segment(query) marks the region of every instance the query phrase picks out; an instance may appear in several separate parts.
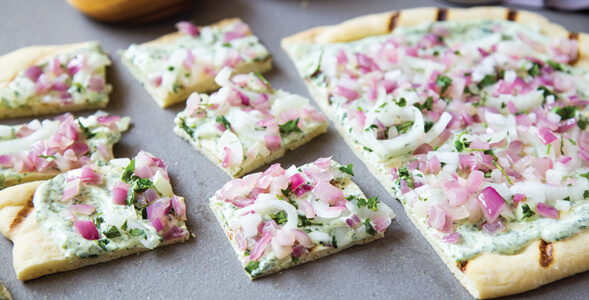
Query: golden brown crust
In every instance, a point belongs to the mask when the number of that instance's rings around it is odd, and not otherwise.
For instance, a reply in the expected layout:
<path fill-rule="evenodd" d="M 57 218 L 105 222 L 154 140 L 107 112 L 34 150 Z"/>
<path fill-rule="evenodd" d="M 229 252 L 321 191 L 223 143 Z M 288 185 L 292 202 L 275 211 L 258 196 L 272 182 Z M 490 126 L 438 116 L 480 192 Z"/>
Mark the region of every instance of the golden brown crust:
<path fill-rule="evenodd" d="M 13 242 L 13 263 L 18 279 L 24 281 L 34 279 L 49 274 L 76 269 L 82 267 L 107 261 L 149 250 L 148 248 L 138 247 L 127 250 L 119 250 L 105 254 L 95 258 L 64 257 L 61 250 L 51 237 L 39 227 L 35 217 L 35 208 L 31 208 L 31 201 L 36 189 L 44 181 L 37 181 L 14 186 L 0 191 L 0 232 Z M 186 234 L 184 238 L 171 240 L 161 243 L 159 247 L 187 240 L 190 235 Z"/>
<path fill-rule="evenodd" d="M 0 300 L 11 300 L 13 299 L 6 287 L 3 285 L 1 281 L 0 282 Z"/>
<path fill-rule="evenodd" d="M 127 67 L 135 78 L 139 81 L 161 108 L 165 108 L 181 102 L 185 101 L 190 94 L 194 92 L 203 93 L 210 92 L 218 89 L 219 87 L 214 80 L 214 76 L 207 75 L 191 86 L 182 88 L 176 93 L 170 93 L 166 90 L 152 86 L 145 75 L 128 60 L 121 56 L 122 61 Z M 262 61 L 249 63 L 241 62 L 234 67 L 234 73 L 242 73 L 257 72 L 262 73 L 271 69 L 272 65 L 271 56 Z M 141 44 L 143 46 L 156 47 L 172 43 L 184 35 L 179 32 L 174 32 L 162 36 L 151 41 Z M 237 22 L 241 22 L 240 18 L 231 18 L 222 20 L 209 26 L 210 27 L 225 27 Z M 252 35 L 252 31 L 248 31 L 248 35 Z"/>
<path fill-rule="evenodd" d="M 565 240 L 553 243 L 538 241 L 532 243 L 516 255 L 506 255 L 485 253 L 469 261 L 458 264 L 443 252 L 423 222 L 418 221 L 406 208 L 407 215 L 417 227 L 465 288 L 476 298 L 492 298 L 524 292 L 589 269 L 589 232 L 583 232 Z M 499 7 L 477 7 L 466 9 L 446 9 L 442 13 L 436 8 L 420 8 L 359 17 L 337 25 L 314 28 L 283 39 L 281 45 L 293 61 L 297 59 L 289 49 L 292 44 L 322 44 L 352 41 L 377 34 L 385 34 L 398 26 L 417 25 L 423 22 L 435 21 L 441 18 L 450 21 L 459 21 L 489 19 L 502 19 L 511 20 L 539 28 L 542 33 L 554 38 L 567 38 L 571 34 L 563 26 L 551 23 L 544 17 L 538 14 Z M 307 82 L 305 83 L 313 97 L 328 117 L 336 126 L 344 140 L 385 188 L 392 193 L 393 184 L 375 168 L 374 164 L 366 158 L 362 150 L 343 129 L 336 117 L 331 111 L 327 95 Z M 580 67 L 589 67 L 589 34 L 580 33 L 575 36 L 579 42 L 579 58 L 574 64 Z M 350 36 L 344 36 L 348 31 Z"/>

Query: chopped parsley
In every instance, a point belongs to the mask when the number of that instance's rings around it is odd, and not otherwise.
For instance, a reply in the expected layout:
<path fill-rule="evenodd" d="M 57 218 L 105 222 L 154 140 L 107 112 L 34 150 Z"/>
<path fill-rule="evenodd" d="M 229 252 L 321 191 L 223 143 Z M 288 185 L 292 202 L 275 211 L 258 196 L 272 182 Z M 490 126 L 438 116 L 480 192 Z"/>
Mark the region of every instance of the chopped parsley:
<path fill-rule="evenodd" d="M 485 87 L 496 83 L 497 81 L 497 77 L 496 75 L 492 75 L 488 74 L 484 76 L 484 77 L 477 85 L 477 86 L 479 89 L 483 89 Z"/>
<path fill-rule="evenodd" d="M 230 129 L 231 125 L 229 121 L 224 117 L 226 116 L 217 116 L 216 118 L 216 122 L 219 123 L 223 124 L 226 129 Z"/>
<path fill-rule="evenodd" d="M 337 240 L 335 234 L 334 236 L 333 234 L 331 243 L 333 247 L 334 248 L 338 248 Z"/>
<path fill-rule="evenodd" d="M 523 218 L 521 219 L 525 218 L 529 218 L 535 215 L 535 213 L 529 208 L 528 204 L 524 204 L 523 206 L 522 204 L 522 208 Z"/>
<path fill-rule="evenodd" d="M 377 211 L 378 208 L 377 207 L 380 202 L 379 200 L 378 202 L 378 197 L 375 197 L 371 198 L 367 198 L 369 199 L 363 198 L 357 198 L 357 206 L 360 207 L 365 206 L 374 211 Z"/>
<path fill-rule="evenodd" d="M 250 261 L 244 269 L 247 273 L 251 275 L 253 271 L 259 268 L 259 261 Z"/>
<path fill-rule="evenodd" d="M 468 142 L 463 139 L 461 139 L 464 134 L 466 134 L 466 132 L 462 132 L 457 138 L 455 142 L 455 147 L 458 152 L 462 152 L 462 151 L 470 146 L 470 142 Z"/>
<path fill-rule="evenodd" d="M 121 235 L 121 234 L 117 228 L 115 227 L 117 226 L 111 226 L 107 229 L 109 230 L 104 231 L 103 233 L 106 237 L 110 239 L 114 238 L 122 236 Z"/>
<path fill-rule="evenodd" d="M 407 182 L 409 187 L 413 189 L 414 187 L 412 177 L 407 168 L 407 167 L 398 168 L 399 178 L 404 180 Z"/>
<path fill-rule="evenodd" d="M 533 77 L 536 77 L 541 74 L 540 73 L 539 64 L 534 62 L 532 67 L 528 70 L 528 74 Z"/>
<path fill-rule="evenodd" d="M 429 132 L 433 126 L 434 124 L 433 122 L 429 121 L 425 121 L 424 125 L 424 129 L 425 133 Z"/>
<path fill-rule="evenodd" d="M 452 83 L 452 79 L 443 75 L 439 74 L 436 79 L 436 86 L 440 87 L 442 88 L 440 94 L 441 95 L 443 95 L 445 93 Z"/>
<path fill-rule="evenodd" d="M 562 63 L 558 63 L 551 60 L 549 60 L 546 62 L 553 70 L 558 71 L 564 71 L 566 70 L 563 64 Z"/>
<path fill-rule="evenodd" d="M 316 68 L 312 74 L 310 76 L 311 78 L 315 78 L 319 76 L 322 72 L 321 71 L 321 65 L 322 59 L 324 52 L 322 51 L 319 57 L 318 63 Z"/>
<path fill-rule="evenodd" d="M 353 169 L 353 163 L 352 165 L 351 163 L 346 166 L 340 166 L 339 169 L 340 171 L 348 174 L 352 176 L 354 176 Z"/>
<path fill-rule="evenodd" d="M 109 251 L 107 247 L 106 249 L 106 245 L 109 244 L 110 241 L 107 239 L 99 239 L 101 240 L 96 240 L 96 244 L 104 251 L 108 252 Z"/>
<path fill-rule="evenodd" d="M 297 133 L 302 133 L 302 130 L 298 127 L 298 123 L 300 119 L 300 118 L 295 119 L 297 120 L 288 120 L 285 124 L 279 125 L 279 129 L 281 134 L 289 134 L 294 132 Z"/>
<path fill-rule="evenodd" d="M 408 121 L 402 124 L 396 125 L 395 126 L 399 134 L 404 134 L 406 133 L 410 130 L 414 123 L 414 121 Z"/>
<path fill-rule="evenodd" d="M 420 110 L 424 110 L 424 109 L 428 110 L 432 110 L 433 108 L 433 97 L 429 96 L 431 97 L 428 97 L 424 103 L 425 104 L 420 105 L 419 103 L 415 103 L 414 106 Z"/>
<path fill-rule="evenodd" d="M 562 107 L 555 107 L 552 111 L 559 115 L 561 118 L 561 120 L 565 120 L 573 118 L 575 118 L 578 110 L 578 108 L 574 106 L 566 106 Z"/>
<path fill-rule="evenodd" d="M 364 223 L 366 230 L 367 233 L 374 236 L 375 234 L 376 236 L 377 232 L 372 225 L 369 218 L 367 218 Z"/>
<path fill-rule="evenodd" d="M 129 188 L 126 201 L 127 205 L 132 205 L 135 201 L 135 193 L 142 193 L 150 188 L 154 188 L 154 184 L 148 179 L 139 177 L 133 173 L 135 169 L 135 157 L 127 166 L 121 177 L 122 181 L 131 185 L 131 188 Z"/>
<path fill-rule="evenodd" d="M 82 131 L 82 132 L 86 138 L 86 139 L 90 139 L 96 136 L 96 133 L 91 132 L 91 130 L 83 125 L 79 118 L 76 118 L 77 121 L 79 126 Z"/>
<path fill-rule="evenodd" d="M 396 104 L 400 107 L 402 107 L 406 106 L 407 102 L 405 98 L 403 97 L 399 98 L 401 99 L 395 100 Z"/>
<path fill-rule="evenodd" d="M 287 222 L 287 216 L 285 212 L 283 211 L 279 211 L 278 213 L 274 214 L 270 214 L 269 216 L 279 225 Z"/>

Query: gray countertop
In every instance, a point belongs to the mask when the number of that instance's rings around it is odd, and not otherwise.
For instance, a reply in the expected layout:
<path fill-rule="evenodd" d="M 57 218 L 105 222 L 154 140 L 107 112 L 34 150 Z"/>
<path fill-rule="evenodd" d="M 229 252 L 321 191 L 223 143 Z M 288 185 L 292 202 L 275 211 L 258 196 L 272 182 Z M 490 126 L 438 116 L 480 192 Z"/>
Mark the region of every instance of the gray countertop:
<path fill-rule="evenodd" d="M 185 242 L 137 255 L 68 272 L 51 275 L 25 283 L 18 281 L 12 266 L 12 243 L 0 237 L 0 278 L 16 299 L 47 298 L 129 299 L 194 298 L 379 298 L 470 298 L 468 294 L 406 216 L 400 203 L 391 197 L 347 147 L 331 124 L 326 134 L 277 160 L 284 166 L 299 165 L 330 155 L 342 163 L 354 163 L 356 174 L 353 178 L 369 197 L 379 196 L 380 200 L 390 205 L 398 214 L 383 239 L 361 246 L 251 282 L 244 273 L 225 235 L 208 207 L 208 198 L 230 178 L 172 132 L 173 118 L 184 106 L 180 104 L 165 110 L 160 109 L 123 66 L 116 51 L 134 43 L 147 41 L 174 30 L 174 24 L 180 20 L 193 20 L 198 24 L 209 24 L 224 18 L 238 16 L 248 23 L 274 56 L 274 69 L 266 75 L 273 86 L 304 95 L 309 95 L 291 63 L 279 46 L 281 38 L 315 26 L 333 24 L 361 15 L 418 6 L 444 6 L 439 2 L 420 0 L 387 1 L 383 0 L 318 0 L 196 1 L 194 9 L 157 23 L 138 26 L 101 24 L 84 17 L 61 0 L 0 0 L 0 55 L 27 45 L 72 43 L 88 40 L 99 40 L 114 62 L 107 75 L 114 88 L 107 110 L 112 113 L 131 116 L 133 125 L 114 148 L 117 157 L 133 156 L 142 149 L 162 158 L 167 162 L 176 193 L 186 197 L 189 230 L 197 236 Z M 588 295 L 585 286 L 589 279 L 589 273 L 583 273 L 518 296 L 544 299 L 583 298 Z M 574 31 L 588 31 L 589 15 L 585 13 L 569 13 L 539 10 L 538 12 Z M 2 121 L 7 125 L 21 123 L 30 119 Z"/>

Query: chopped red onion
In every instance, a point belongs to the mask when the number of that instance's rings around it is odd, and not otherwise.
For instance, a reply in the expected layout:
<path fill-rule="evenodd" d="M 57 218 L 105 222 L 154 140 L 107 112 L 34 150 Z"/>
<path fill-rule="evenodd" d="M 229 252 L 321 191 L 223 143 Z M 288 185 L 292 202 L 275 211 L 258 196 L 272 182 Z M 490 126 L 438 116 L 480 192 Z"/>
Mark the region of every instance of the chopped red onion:
<path fill-rule="evenodd" d="M 153 218 L 155 219 L 151 220 L 151 224 L 156 230 L 158 232 L 162 231 L 164 226 L 163 226 L 162 222 L 160 218 Z"/>
<path fill-rule="evenodd" d="M 526 198 L 525 194 L 522 194 L 516 193 L 513 198 L 513 200 L 516 205 L 521 201 L 525 199 L 526 199 Z"/>
<path fill-rule="evenodd" d="M 158 200 L 147 207 L 146 209 L 149 221 L 153 221 L 155 219 L 161 219 L 166 220 L 166 215 L 170 213 L 171 207 L 171 203 L 170 198 L 166 197 Z"/>
<path fill-rule="evenodd" d="M 489 235 L 494 236 L 499 233 L 508 230 L 500 219 L 498 219 L 492 222 L 486 221 L 480 225 L 481 229 L 487 233 Z"/>
<path fill-rule="evenodd" d="M 122 182 L 117 182 L 114 184 L 113 191 L 113 203 L 122 205 L 126 205 L 126 201 L 129 188 L 131 187 L 130 184 Z"/>
<path fill-rule="evenodd" d="M 542 143 L 545 145 L 547 145 L 551 143 L 557 139 L 557 138 L 548 128 L 544 126 L 541 126 L 538 128 L 537 135 Z"/>
<path fill-rule="evenodd" d="M 244 251 L 247 249 L 247 245 L 248 245 L 247 241 L 244 236 L 242 231 L 238 231 L 236 235 L 235 233 L 235 239 L 239 250 Z"/>
<path fill-rule="evenodd" d="M 356 214 L 351 214 L 353 215 L 346 219 L 346 221 L 347 225 L 352 228 L 358 228 L 356 227 L 360 226 L 361 222 L 359 218 Z"/>
<path fill-rule="evenodd" d="M 466 155 L 460 154 L 459 157 L 459 161 L 461 168 L 465 171 L 469 171 L 478 170 L 478 158 L 472 155 Z"/>
<path fill-rule="evenodd" d="M 454 244 L 459 243 L 462 241 L 460 234 L 458 232 L 454 232 L 454 233 L 447 235 L 443 236 L 441 240 L 446 243 L 450 243 Z"/>
<path fill-rule="evenodd" d="M 441 163 L 437 157 L 438 156 L 433 156 L 428 162 L 428 168 L 430 172 L 431 173 L 435 174 L 436 173 L 441 169 Z"/>
<path fill-rule="evenodd" d="M 426 221 L 427 225 L 431 227 L 440 231 L 442 231 L 444 228 L 446 224 L 446 218 L 447 220 L 446 212 L 438 205 L 434 205 L 429 208 L 428 213 L 428 217 Z"/>
<path fill-rule="evenodd" d="M 561 164 L 565 164 L 572 160 L 572 157 L 568 156 L 561 156 L 558 158 L 558 162 L 563 163 Z"/>
<path fill-rule="evenodd" d="M 269 232 L 266 232 L 262 237 L 254 246 L 250 254 L 250 260 L 253 261 L 257 261 L 263 254 L 266 248 L 270 242 L 272 238 Z"/>
<path fill-rule="evenodd" d="M 74 227 L 77 232 L 85 239 L 90 240 L 98 240 L 100 237 L 99 233 L 96 227 L 92 221 L 88 221 L 78 220 L 74 222 Z"/>
<path fill-rule="evenodd" d="M 351 89 L 341 86 L 337 86 L 333 91 L 334 94 L 337 95 L 341 96 L 351 101 L 358 99 L 360 96 L 361 95 L 357 92 Z"/>
<path fill-rule="evenodd" d="M 160 198 L 155 189 L 153 188 L 149 188 L 142 194 L 145 198 L 148 204 Z"/>
<path fill-rule="evenodd" d="M 305 183 L 305 180 L 303 176 L 299 173 L 296 173 L 290 177 L 290 179 L 291 189 L 294 190 L 296 189 L 304 183 Z"/>
<path fill-rule="evenodd" d="M 65 184 L 62 200 L 64 201 L 68 201 L 72 199 L 77 195 L 79 194 L 81 181 L 80 179 L 75 179 L 71 181 L 70 181 Z"/>
<path fill-rule="evenodd" d="M 69 207 L 66 209 L 72 213 L 87 215 L 91 215 L 95 210 L 95 206 L 93 205 L 80 204 L 76 204 Z"/>
<path fill-rule="evenodd" d="M 290 246 L 294 245 L 295 240 L 295 236 L 294 233 L 289 230 L 284 230 L 280 229 L 276 231 L 276 235 L 272 238 L 275 239 L 277 243 L 283 246 Z"/>
<path fill-rule="evenodd" d="M 544 217 L 555 219 L 559 219 L 559 213 L 557 209 L 552 206 L 548 205 L 544 203 L 541 202 L 537 204 L 537 210 L 538 214 Z"/>
<path fill-rule="evenodd" d="M 168 240 L 184 238 L 188 233 L 186 230 L 176 225 L 171 225 L 162 235 L 163 241 L 168 241 Z"/>
<path fill-rule="evenodd" d="M 326 202 L 333 205 L 337 199 L 343 198 L 343 192 L 339 189 L 328 183 L 323 181 L 321 181 L 313 188 L 312 193 L 316 196 L 322 201 Z"/>
<path fill-rule="evenodd" d="M 314 244 L 310 237 L 309 238 L 308 234 L 298 229 L 292 229 L 291 232 L 293 233 L 296 240 L 299 244 L 306 248 L 310 248 L 314 246 Z"/>
<path fill-rule="evenodd" d="M 494 222 L 497 218 L 501 212 L 505 204 L 505 202 L 501 195 L 492 187 L 489 186 L 481 191 L 477 198 L 480 206 L 489 222 Z"/>
<path fill-rule="evenodd" d="M 86 66 L 86 58 L 84 54 L 79 54 L 67 63 L 68 74 L 73 75 L 75 74 Z"/>
<path fill-rule="evenodd" d="M 265 144 L 266 148 L 271 151 L 275 151 L 279 150 L 282 146 L 282 141 L 280 135 L 266 135 L 264 136 Z"/>
<path fill-rule="evenodd" d="M 326 157 L 317 159 L 314 163 L 313 161 L 313 165 L 317 166 L 325 170 L 329 169 L 329 168 L 331 164 L 332 157 L 330 156 L 331 157 Z"/>
<path fill-rule="evenodd" d="M 298 246 L 294 246 L 292 250 L 293 251 L 292 253 L 294 257 L 299 257 L 307 253 L 308 253 L 308 249 L 301 245 L 296 245 Z"/>
<path fill-rule="evenodd" d="M 25 77 L 29 78 L 31 81 L 36 82 L 40 75 L 43 74 L 43 70 L 38 66 L 34 65 L 26 69 L 24 72 Z"/>
<path fill-rule="evenodd" d="M 181 21 L 175 24 L 179 32 L 183 34 L 188 35 L 195 37 L 199 36 L 200 32 L 198 28 L 196 26 L 189 22 L 185 21 Z"/>
<path fill-rule="evenodd" d="M 303 185 L 302 185 L 298 188 L 294 190 L 295 195 L 298 197 L 300 197 L 307 192 L 313 189 L 312 186 L 305 184 Z"/>

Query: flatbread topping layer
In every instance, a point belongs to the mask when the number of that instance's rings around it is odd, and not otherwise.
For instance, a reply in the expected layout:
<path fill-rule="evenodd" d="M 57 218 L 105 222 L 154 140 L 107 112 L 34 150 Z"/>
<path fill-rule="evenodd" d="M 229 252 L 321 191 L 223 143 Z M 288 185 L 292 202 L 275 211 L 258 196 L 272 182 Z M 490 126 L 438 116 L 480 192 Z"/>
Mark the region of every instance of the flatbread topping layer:
<path fill-rule="evenodd" d="M 216 80 L 221 87 L 219 91 L 210 95 L 193 93 L 188 99 L 186 109 L 178 114 L 175 120 L 176 126 L 173 131 L 191 143 L 201 152 L 231 175 L 236 177 L 241 176 L 258 167 L 283 155 L 285 151 L 294 149 L 320 134 L 326 132 L 327 122 L 325 116 L 311 105 L 307 98 L 280 90 L 274 90 L 265 79 L 257 73 L 231 75 L 233 69 L 225 68 L 217 75 Z"/>
<path fill-rule="evenodd" d="M 121 117 L 100 111 L 87 117 L 76 117 L 69 113 L 59 116 L 52 120 L 48 119 L 42 121 L 34 120 L 25 124 L 11 126 L 7 125 L 0 125 L 0 189 L 20 183 L 42 179 L 48 179 L 62 172 L 78 168 L 84 165 L 101 161 L 105 162 L 113 158 L 112 148 L 114 144 L 120 140 L 122 132 L 127 130 L 130 122 L 129 117 Z"/>
<path fill-rule="evenodd" d="M 97 42 L 87 42 L 79 44 L 58 46 L 35 46 L 21 49 L 0 57 L 0 64 L 4 69 L 4 75 L 0 75 L 0 118 L 46 114 L 52 112 L 62 112 L 76 109 L 104 107 L 108 102 L 108 95 L 113 87 L 106 83 L 106 67 L 111 64 L 110 59 Z M 28 61 L 38 56 L 38 60 Z"/>
<path fill-rule="evenodd" d="M 312 163 L 298 167 L 292 166 L 285 170 L 278 164 L 273 165 L 265 171 L 248 175 L 241 179 L 234 179 L 223 186 L 210 201 L 210 206 L 231 242 L 245 270 L 252 279 L 270 274 L 344 249 L 357 244 L 363 244 L 384 236 L 384 232 L 390 224 L 394 214 L 388 206 L 374 198 L 366 198 L 360 189 L 349 179 L 353 174 L 352 165 L 343 166 L 329 158 L 321 158 Z"/>

